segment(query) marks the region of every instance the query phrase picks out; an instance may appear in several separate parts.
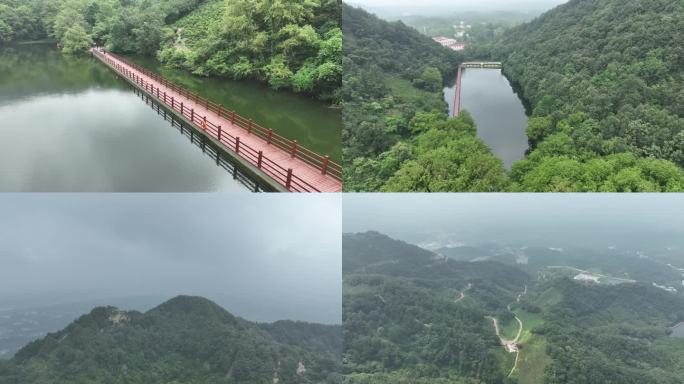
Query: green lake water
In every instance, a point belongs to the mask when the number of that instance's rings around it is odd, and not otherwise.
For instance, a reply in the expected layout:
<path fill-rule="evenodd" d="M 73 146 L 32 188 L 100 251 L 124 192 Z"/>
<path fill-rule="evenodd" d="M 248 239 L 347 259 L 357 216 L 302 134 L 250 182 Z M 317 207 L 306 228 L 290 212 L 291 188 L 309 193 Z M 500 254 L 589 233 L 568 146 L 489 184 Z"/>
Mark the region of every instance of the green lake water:
<path fill-rule="evenodd" d="M 160 113 L 128 84 L 101 63 L 91 57 L 70 57 L 63 55 L 50 44 L 0 46 L 0 191 L 149 192 L 246 191 L 254 189 L 253 182 L 231 171 L 230 165 L 223 162 L 218 166 L 210 153 L 203 152 L 198 142 L 192 143 L 188 129 L 182 134 L 178 123 Z M 318 101 L 285 92 L 275 92 L 257 83 L 198 78 L 184 72 L 161 69 L 162 74 L 170 79 L 235 109 L 240 113 L 319 152 L 328 153 L 337 160 L 341 155 L 341 113 Z"/>
<path fill-rule="evenodd" d="M 476 123 L 478 137 L 488 144 L 494 155 L 503 160 L 505 166 L 508 170 L 514 162 L 523 158 L 529 147 L 526 131 L 527 121 L 524 105 L 505 76 L 501 72 L 501 70 L 468 68 L 463 72 L 461 92 L 461 107 L 470 113 Z M 445 100 L 449 105 L 449 115 L 453 115 L 455 90 L 455 79 L 451 86 L 444 89 Z"/>
<path fill-rule="evenodd" d="M 342 157 L 341 148 L 342 121 L 341 110 L 307 96 L 286 91 L 274 91 L 264 84 L 254 81 L 236 81 L 228 79 L 194 76 L 186 71 L 162 66 L 155 58 L 125 56 L 128 60 L 160 74 L 167 79 L 223 106 L 247 118 L 251 118 L 261 126 L 272 129 L 288 139 L 296 139 L 302 145 L 322 155 L 328 155 L 335 161 L 339 163 Z"/>

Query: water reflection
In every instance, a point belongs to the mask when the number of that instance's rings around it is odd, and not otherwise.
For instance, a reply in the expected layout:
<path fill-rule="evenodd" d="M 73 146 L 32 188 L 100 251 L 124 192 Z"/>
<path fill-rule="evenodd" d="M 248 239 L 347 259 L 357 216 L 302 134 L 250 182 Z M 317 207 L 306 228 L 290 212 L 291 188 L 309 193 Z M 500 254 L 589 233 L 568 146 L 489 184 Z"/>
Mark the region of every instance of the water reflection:
<path fill-rule="evenodd" d="M 248 189 L 255 192 L 267 191 L 268 189 L 263 185 L 256 181 L 252 180 L 244 173 L 240 169 L 233 160 L 227 157 L 217 148 L 203 136 L 195 133 L 193 129 L 184 124 L 173 115 L 143 92 L 136 89 L 135 92 L 141 99 L 166 121 L 170 123 L 172 127 L 176 128 L 182 136 L 186 137 L 189 141 L 202 151 L 206 156 L 215 161 L 216 165 L 222 168 L 232 175 L 233 179 L 239 182 Z"/>
<path fill-rule="evenodd" d="M 477 125 L 478 136 L 490 146 L 494 155 L 503 160 L 507 169 L 512 163 L 523 158 L 529 146 L 526 134 L 527 118 L 523 104 L 514 91 L 508 80 L 502 74 L 500 70 L 490 69 L 477 69 L 469 68 L 463 71 L 461 96 L 462 104 L 462 110 L 467 110 L 473 117 Z M 444 96 L 449 106 L 451 116 L 454 106 L 455 85 L 444 89 Z"/>
<path fill-rule="evenodd" d="M 148 107 L 135 95 L 132 88 L 104 66 L 89 57 L 72 58 L 61 55 L 49 45 L 0 47 L 0 191 L 73 192 L 187 192 L 214 191 L 250 191 L 253 187 L 233 178 L 224 168 L 218 167 L 199 150 L 169 127 L 169 123 Z"/>
<path fill-rule="evenodd" d="M 270 128 L 285 137 L 296 140 L 302 145 L 322 155 L 330 155 L 332 160 L 337 162 L 341 161 L 341 141 L 342 123 L 340 110 L 332 108 L 327 104 L 299 94 L 295 94 L 285 91 L 273 91 L 264 84 L 253 81 L 238 81 L 222 78 L 211 78 L 195 76 L 185 71 L 162 66 L 153 58 L 126 56 L 130 60 L 160 74 L 169 80 L 241 114 L 252 119 L 263 127 Z"/>

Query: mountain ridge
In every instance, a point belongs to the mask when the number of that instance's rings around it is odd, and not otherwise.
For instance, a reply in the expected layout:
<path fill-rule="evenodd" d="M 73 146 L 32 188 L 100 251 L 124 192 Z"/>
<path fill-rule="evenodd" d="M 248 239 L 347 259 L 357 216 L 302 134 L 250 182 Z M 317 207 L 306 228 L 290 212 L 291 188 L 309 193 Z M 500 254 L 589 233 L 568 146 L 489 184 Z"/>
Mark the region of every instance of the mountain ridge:
<path fill-rule="evenodd" d="M 133 311 L 122 311 L 114 307 L 98 307 L 79 318 L 62 330 L 30 343 L 19 351 L 14 358 L 0 366 L 0 383 L 114 383 L 122 381 L 129 383 L 165 383 L 179 381 L 183 383 L 249 383 L 259 384 L 267 382 L 292 383 L 308 382 L 335 383 L 341 345 L 340 326 L 289 322 L 266 324 L 255 323 L 237 317 L 208 299 L 195 296 L 177 296 L 144 313 Z M 298 328 L 300 339 L 286 338 L 286 331 Z M 309 326 L 313 333 L 307 335 Z"/>

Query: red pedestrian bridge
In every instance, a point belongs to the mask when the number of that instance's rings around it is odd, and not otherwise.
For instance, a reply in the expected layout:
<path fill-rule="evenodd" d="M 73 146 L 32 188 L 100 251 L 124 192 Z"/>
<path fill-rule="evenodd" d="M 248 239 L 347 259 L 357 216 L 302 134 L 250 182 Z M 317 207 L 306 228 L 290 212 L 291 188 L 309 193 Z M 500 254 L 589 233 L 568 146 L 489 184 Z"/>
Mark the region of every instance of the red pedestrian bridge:
<path fill-rule="evenodd" d="M 224 153 L 232 158 L 241 166 L 242 170 L 266 184 L 275 191 L 306 192 L 342 192 L 342 168 L 328 157 L 320 155 L 298 144 L 296 140 L 290 140 L 279 135 L 271 129 L 267 129 L 227 108 L 176 85 L 162 77 L 123 58 L 99 48 L 91 49 L 93 55 L 136 87 L 150 96 L 183 120 L 199 133 L 215 143 Z"/>
<path fill-rule="evenodd" d="M 457 71 L 453 115 L 455 117 L 459 116 L 461 111 L 461 90 L 462 78 L 463 70 L 467 68 L 492 69 L 502 69 L 502 62 L 466 62 L 459 65 Z"/>

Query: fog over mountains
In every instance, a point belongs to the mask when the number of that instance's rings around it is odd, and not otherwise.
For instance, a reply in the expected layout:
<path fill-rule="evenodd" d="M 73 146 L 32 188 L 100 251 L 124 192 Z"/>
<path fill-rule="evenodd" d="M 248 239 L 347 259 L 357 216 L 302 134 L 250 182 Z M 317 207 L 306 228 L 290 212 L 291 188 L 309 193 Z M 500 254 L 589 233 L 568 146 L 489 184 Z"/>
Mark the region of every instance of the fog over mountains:
<path fill-rule="evenodd" d="M 151 305 L 180 294 L 207 297 L 235 314 L 253 321 L 298 320 L 323 323 L 340 323 L 341 282 L 339 197 L 329 196 L 313 199 L 287 199 L 281 196 L 223 195 L 125 195 L 46 195 L 42 196 L 8 195 L 0 203 L 0 255 L 3 265 L 0 271 L 0 309 L 33 308 L 60 303 L 89 302 L 127 307 L 121 298 L 147 296 Z M 137 301 L 130 309 L 146 309 Z"/>
<path fill-rule="evenodd" d="M 444 246 L 463 245 L 474 245 L 494 242 L 522 246 L 607 248 L 613 246 L 646 251 L 670 249 L 675 253 L 678 249 L 684 261 L 684 203 L 678 195 L 543 195 L 539 194 L 519 195 L 468 194 L 448 195 L 431 195 L 429 199 L 422 195 L 384 194 L 380 196 L 344 196 L 344 232 L 361 232 L 369 230 L 376 230 L 397 238 L 434 249 Z"/>
<path fill-rule="evenodd" d="M 451 1 L 439 0 L 427 0 L 418 2 L 413 0 L 353 0 L 348 2 L 350 5 L 362 7 L 384 18 L 393 19 L 403 16 L 414 15 L 420 15 L 429 16 L 443 14 L 446 12 L 481 11 L 513 11 L 541 13 L 567 1 L 568 0 L 485 0 L 479 1 L 455 0 Z"/>

